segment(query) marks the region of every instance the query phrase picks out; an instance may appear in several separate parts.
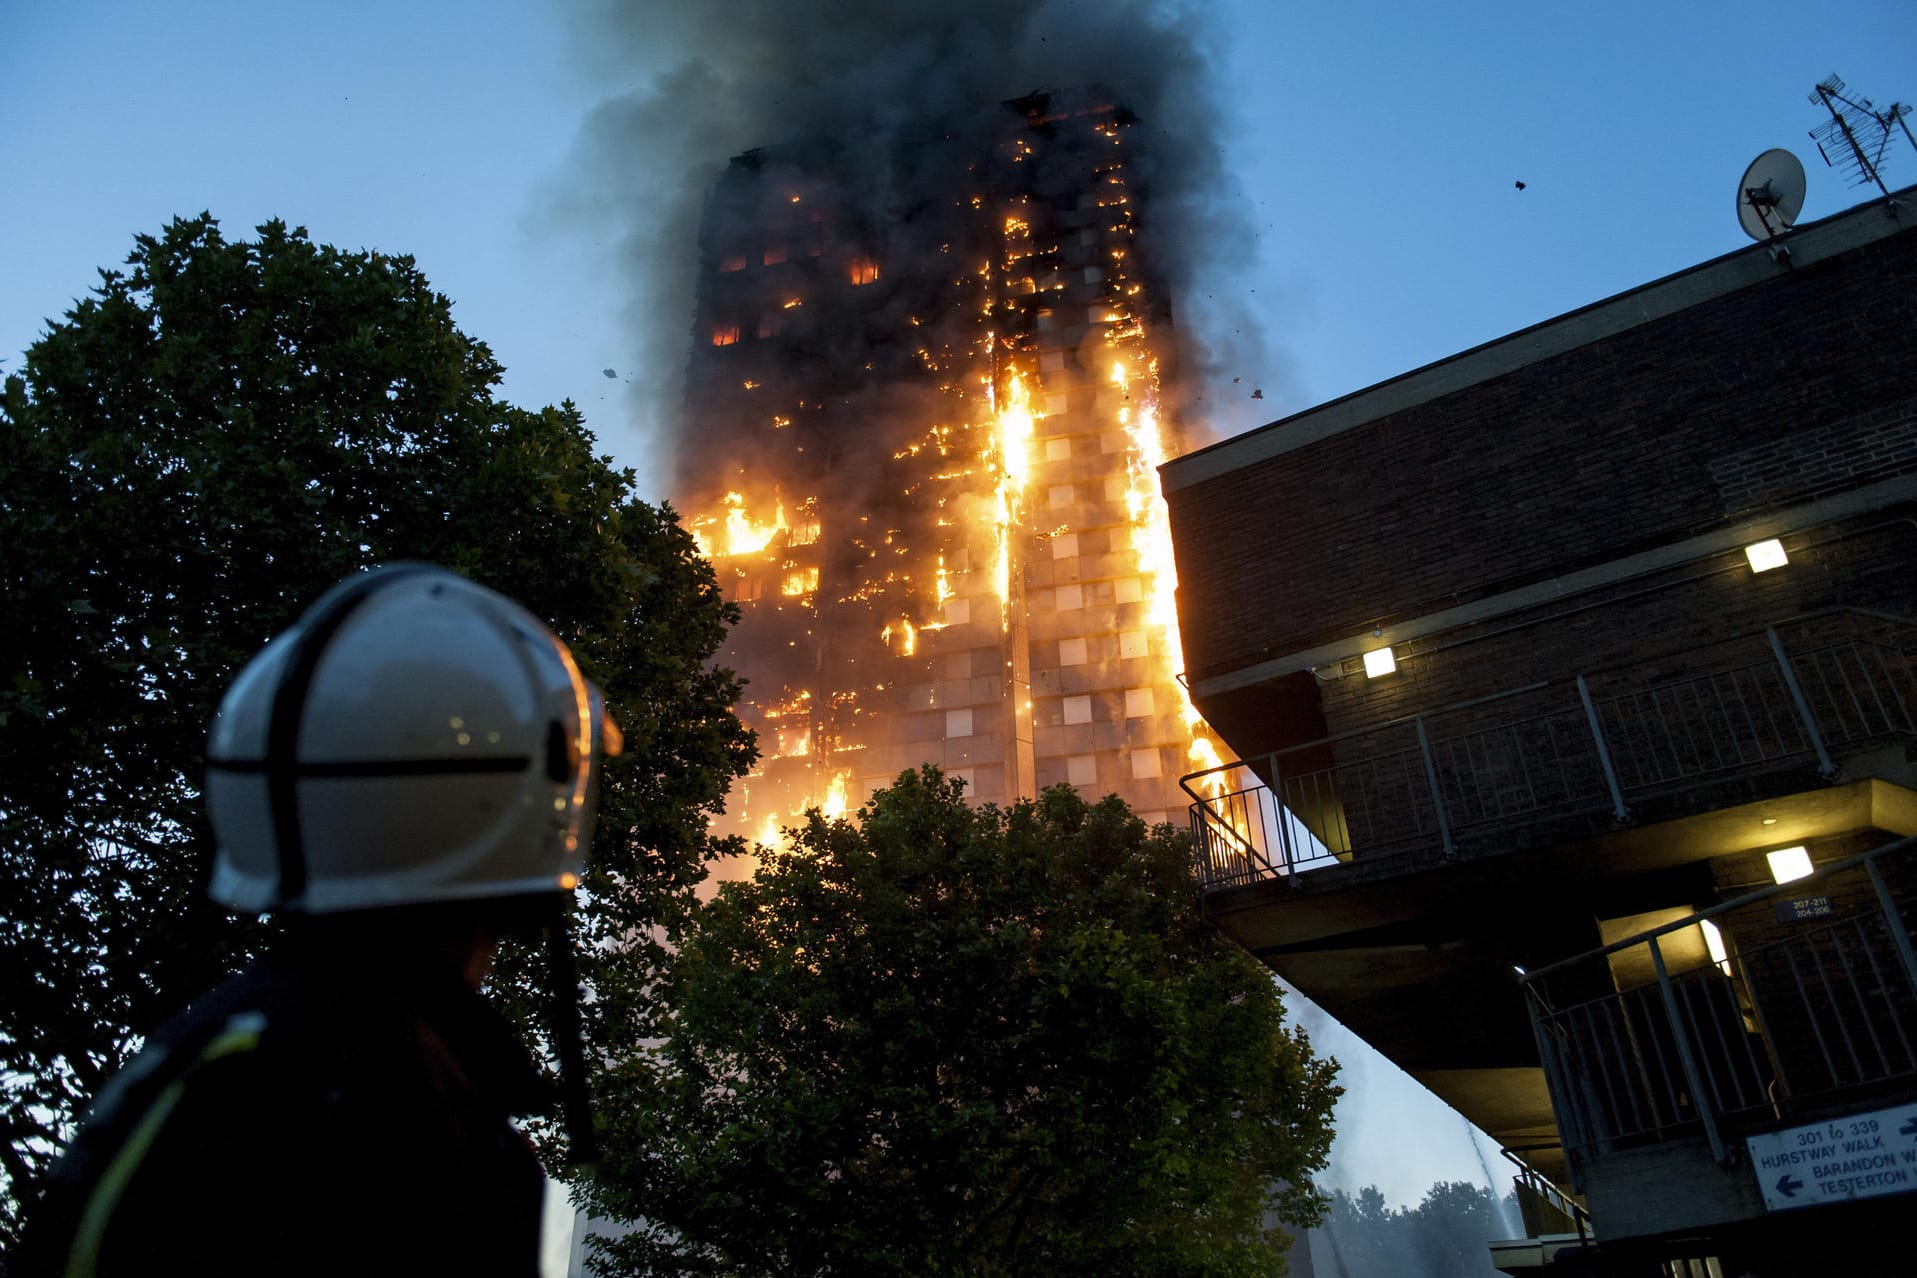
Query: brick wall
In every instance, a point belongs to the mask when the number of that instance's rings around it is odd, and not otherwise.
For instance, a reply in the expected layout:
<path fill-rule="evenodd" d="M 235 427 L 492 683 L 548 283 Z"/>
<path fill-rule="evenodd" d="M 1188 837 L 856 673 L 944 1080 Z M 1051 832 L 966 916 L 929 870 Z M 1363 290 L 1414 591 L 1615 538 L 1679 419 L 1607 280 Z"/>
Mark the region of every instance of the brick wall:
<path fill-rule="evenodd" d="M 1188 672 L 1200 679 L 1723 527 L 1773 507 L 1814 499 L 1917 468 L 1917 369 L 1907 337 L 1917 326 L 1917 232 L 1905 232 L 1169 494 Z M 1445 692 L 1408 665 L 1401 677 L 1364 690 L 1339 684 L 1329 698 L 1363 698 L 1378 713 Z M 1712 619 L 1644 614 L 1636 628 L 1679 639 Z M 1478 650 L 1502 672 L 1536 664 L 1534 636 L 1503 654 Z M 1752 593 L 1701 590 L 1683 596 L 1695 607 L 1749 602 Z M 1564 632 L 1605 634 L 1609 624 L 1587 619 Z M 1611 633 L 1605 643 L 1628 650 L 1633 636 Z M 1653 611 L 1675 605 L 1653 601 L 1630 606 Z"/>
<path fill-rule="evenodd" d="M 1835 609 L 1865 609 L 1917 617 L 1917 523 L 1906 517 L 1871 516 L 1825 530 L 1825 539 L 1798 548 L 1785 568 L 1754 575 L 1738 551 L 1397 647 L 1398 672 L 1375 680 L 1356 673 L 1318 684 L 1326 732 L 1346 732 L 1532 683 L 1586 674 L 1595 694 L 1623 688 L 1640 688 L 1702 670 L 1770 658 L 1764 628 L 1779 625 L 1788 652 L 1846 637 L 1876 637 L 1902 646 L 1917 638 L 1917 624 L 1904 628 L 1858 616 L 1832 616 L 1795 628 L 1791 619 Z M 1495 705 L 1482 714 L 1509 717 L 1511 708 Z"/>

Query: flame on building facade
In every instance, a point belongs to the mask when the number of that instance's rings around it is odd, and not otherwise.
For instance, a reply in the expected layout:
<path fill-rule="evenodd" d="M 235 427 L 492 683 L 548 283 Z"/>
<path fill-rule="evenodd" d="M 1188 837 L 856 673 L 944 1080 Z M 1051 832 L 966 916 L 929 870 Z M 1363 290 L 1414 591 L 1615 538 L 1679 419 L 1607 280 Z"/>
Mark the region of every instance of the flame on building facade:
<path fill-rule="evenodd" d="M 1116 791 L 1149 821 L 1171 819 L 1182 809 L 1175 778 L 1218 758 L 1180 682 L 1172 551 L 1155 469 L 1180 443 L 1159 392 L 1173 370 L 1168 311 L 1149 272 L 1132 178 L 1133 118 L 1101 91 L 1018 99 L 996 117 L 954 128 L 931 124 L 873 154 L 869 139 L 811 143 L 737 156 L 708 198 L 677 501 L 743 617 L 723 658 L 749 681 L 741 714 L 760 735 L 761 764 L 733 794 L 725 826 L 767 843 L 813 805 L 837 816 L 904 770 L 929 761 L 964 779 L 974 801 L 1006 803 L 1062 781 L 1095 798 Z"/>

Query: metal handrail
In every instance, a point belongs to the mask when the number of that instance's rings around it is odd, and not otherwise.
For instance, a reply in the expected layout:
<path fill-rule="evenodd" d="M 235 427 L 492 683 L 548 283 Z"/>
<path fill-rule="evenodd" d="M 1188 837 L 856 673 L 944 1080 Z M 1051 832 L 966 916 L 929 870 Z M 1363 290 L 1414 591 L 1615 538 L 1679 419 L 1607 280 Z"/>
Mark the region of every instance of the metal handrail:
<path fill-rule="evenodd" d="M 1635 934 L 1592 950 L 1526 972 L 1519 980 L 1520 985 L 1528 987 L 1547 977 L 1577 964 L 1601 958 L 1768 899 L 1786 895 L 1799 896 L 1812 886 L 1917 844 L 1917 836 L 1907 836 L 1862 853 L 1817 867 L 1808 875 L 1783 884 L 1770 884 L 1684 917 Z M 1913 983 L 1917 983 L 1917 962 L 1908 965 Z"/>
<path fill-rule="evenodd" d="M 1733 1159 L 1733 1123 L 1767 1122 L 1889 1080 L 1917 1075 L 1917 958 L 1902 911 L 1879 868 L 1886 859 L 1917 849 L 1917 837 L 1905 837 L 1818 868 L 1807 877 L 1761 888 L 1519 976 L 1566 1151 L 1578 1153 L 1617 1141 L 1669 1138 L 1680 1131 L 1699 1131 L 1721 1164 Z M 1782 898 L 1814 899 L 1818 888 L 1859 873 L 1868 880 L 1875 911 L 1841 911 L 1822 925 L 1747 947 L 1729 930 L 1725 955 L 1688 972 L 1670 972 L 1661 941 L 1699 924 Z M 1648 950 L 1655 978 L 1651 983 L 1556 1003 L 1546 994 L 1553 979 L 1596 963 L 1614 973 L 1613 956 L 1640 947 Z"/>
<path fill-rule="evenodd" d="M 1435 843 L 1444 860 L 1455 859 L 1459 830 L 1603 811 L 1620 824 L 1631 819 L 1630 802 L 1697 786 L 1716 775 L 1810 757 L 1828 780 L 1835 777 L 1831 746 L 1891 734 L 1917 735 L 1917 681 L 1911 652 L 1866 636 L 1843 636 L 1789 655 L 1775 626 L 1707 646 L 1720 652 L 1761 637 L 1769 655 L 1642 686 L 1594 696 L 1589 673 L 1531 683 L 1193 772 L 1179 779 L 1191 802 L 1195 865 L 1201 884 L 1212 888 L 1280 875 L 1332 858 Z M 1542 692 L 1551 699 L 1541 710 L 1439 736 L 1431 723 L 1488 705 Z M 1287 763 L 1301 755 L 1363 740 L 1387 740 L 1395 732 L 1405 744 L 1287 775 Z M 1312 848 L 1295 849 L 1296 834 L 1317 818 Z M 1828 610 L 1780 624 L 1789 627 L 1841 615 Z M 1233 821 L 1254 809 L 1261 815 L 1256 828 Z M 1654 666 L 1650 661 L 1610 668 L 1614 673 Z M 1257 780 L 1233 784 L 1241 770 Z"/>
<path fill-rule="evenodd" d="M 1514 1181 L 1528 1188 L 1554 1209 L 1572 1221 L 1575 1225 L 1580 1247 L 1587 1247 L 1596 1240 L 1589 1213 L 1578 1201 L 1530 1164 L 1522 1155 L 1533 1151 L 1563 1148 L 1557 1143 L 1518 1146 L 1500 1146 L 1500 1153 L 1519 1169 Z"/>

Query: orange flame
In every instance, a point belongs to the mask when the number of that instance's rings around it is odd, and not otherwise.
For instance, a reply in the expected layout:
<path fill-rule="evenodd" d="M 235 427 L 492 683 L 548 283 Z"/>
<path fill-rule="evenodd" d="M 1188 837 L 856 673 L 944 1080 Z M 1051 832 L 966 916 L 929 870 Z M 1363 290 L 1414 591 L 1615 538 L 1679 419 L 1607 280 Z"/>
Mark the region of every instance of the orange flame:
<path fill-rule="evenodd" d="M 1036 420 L 1023 377 L 1016 369 L 1008 376 L 1004 401 L 997 414 L 997 438 L 999 480 L 996 493 L 997 553 L 994 569 L 994 588 L 1002 604 L 1001 617 L 1009 625 L 1012 551 L 1016 525 L 1024 510 L 1026 489 L 1031 473 L 1031 450 Z"/>
<path fill-rule="evenodd" d="M 917 630 L 908 618 L 900 618 L 896 625 L 888 624 L 881 630 L 881 641 L 901 656 L 909 657 L 915 654 L 917 646 Z M 892 641 L 897 635 L 897 643 L 895 648 Z"/>
<path fill-rule="evenodd" d="M 843 818 L 848 810 L 848 785 L 850 777 L 850 772 L 842 771 L 834 774 L 824 798 L 819 806 L 821 814 L 828 820 L 835 821 Z"/>
<path fill-rule="evenodd" d="M 724 541 L 715 541 L 707 531 L 717 518 L 710 516 L 694 525 L 692 532 L 701 553 L 708 558 L 756 554 L 763 552 L 778 534 L 787 528 L 782 502 L 775 505 L 775 514 L 772 523 L 758 523 L 746 514 L 744 497 L 735 491 L 725 494 Z"/>

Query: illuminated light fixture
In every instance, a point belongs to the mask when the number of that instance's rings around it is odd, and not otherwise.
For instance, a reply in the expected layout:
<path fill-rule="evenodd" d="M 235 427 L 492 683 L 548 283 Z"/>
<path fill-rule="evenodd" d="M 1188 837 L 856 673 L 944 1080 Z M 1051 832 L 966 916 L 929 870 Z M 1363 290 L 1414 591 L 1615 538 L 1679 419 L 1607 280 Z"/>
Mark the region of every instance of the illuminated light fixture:
<path fill-rule="evenodd" d="M 1367 678 L 1375 678 L 1395 672 L 1397 665 L 1392 647 L 1386 646 L 1381 648 L 1368 651 L 1363 654 L 1364 669 Z"/>
<path fill-rule="evenodd" d="M 1710 919 L 1699 920 L 1699 924 L 1710 959 L 1725 976 L 1732 975 L 1726 946 L 1720 929 Z"/>
<path fill-rule="evenodd" d="M 1744 551 L 1753 573 L 1760 573 L 1788 564 L 1788 557 L 1784 548 L 1778 539 L 1774 538 L 1744 546 Z"/>
<path fill-rule="evenodd" d="M 1813 872 L 1813 865 L 1805 847 L 1800 845 L 1770 851 L 1766 854 L 1773 882 L 1780 885 L 1807 877 Z"/>

